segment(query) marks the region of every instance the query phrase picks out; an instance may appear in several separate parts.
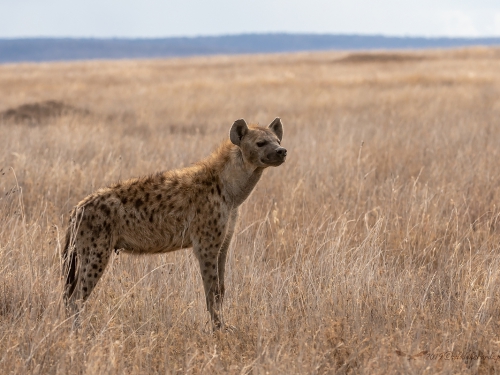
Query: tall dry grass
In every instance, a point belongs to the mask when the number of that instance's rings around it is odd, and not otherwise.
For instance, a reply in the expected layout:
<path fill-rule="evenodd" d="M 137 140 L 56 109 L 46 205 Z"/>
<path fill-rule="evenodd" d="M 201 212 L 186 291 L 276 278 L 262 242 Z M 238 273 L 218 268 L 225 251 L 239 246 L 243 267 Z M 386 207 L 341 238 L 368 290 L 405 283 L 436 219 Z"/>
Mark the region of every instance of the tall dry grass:
<path fill-rule="evenodd" d="M 500 208 L 500 68 L 500 51 L 492 48 L 413 53 L 348 55 L 335 53 L 199 58 L 172 60 L 0 65 L 0 268 L 0 373 L 44 374 L 245 373 L 259 374 L 390 373 L 500 373 Z M 237 331 L 211 334 L 197 262 L 189 249 L 161 256 L 115 256 L 87 305 L 80 334 L 73 333 L 63 311 L 59 252 L 70 208 L 94 189 L 119 180 L 160 170 L 186 166 L 208 154 L 226 136 L 231 124 L 237 117 L 265 124 L 280 115 L 285 125 L 284 145 L 290 152 L 285 165 L 267 170 L 254 192 L 241 209 L 240 221 L 228 258 L 224 317 Z M 43 101 L 62 101 L 64 110 L 52 114 Z M 36 103 L 25 117 L 21 104 Z"/>

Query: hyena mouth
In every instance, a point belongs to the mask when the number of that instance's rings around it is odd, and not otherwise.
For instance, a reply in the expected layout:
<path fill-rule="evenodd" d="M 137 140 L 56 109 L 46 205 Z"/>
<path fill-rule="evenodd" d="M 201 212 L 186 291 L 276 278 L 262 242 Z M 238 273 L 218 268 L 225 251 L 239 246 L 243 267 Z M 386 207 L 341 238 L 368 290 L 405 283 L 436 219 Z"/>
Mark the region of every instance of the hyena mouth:
<path fill-rule="evenodd" d="M 284 157 L 284 158 L 276 160 L 265 159 L 261 159 L 261 162 L 264 164 L 271 166 L 278 166 L 282 164 L 286 161 L 286 157 Z"/>

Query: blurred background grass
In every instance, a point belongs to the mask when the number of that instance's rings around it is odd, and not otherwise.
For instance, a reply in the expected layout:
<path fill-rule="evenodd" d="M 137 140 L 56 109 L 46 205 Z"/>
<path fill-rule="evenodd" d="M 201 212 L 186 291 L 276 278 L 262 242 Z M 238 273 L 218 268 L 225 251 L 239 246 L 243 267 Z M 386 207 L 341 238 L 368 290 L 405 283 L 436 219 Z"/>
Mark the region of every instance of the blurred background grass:
<path fill-rule="evenodd" d="M 497 373 L 499 362 L 484 356 L 500 356 L 498 296 L 500 254 L 499 187 L 500 50 L 491 47 L 458 50 L 393 53 L 309 53 L 133 61 L 109 61 L 0 65 L 0 368 L 3 373 L 244 373 Z M 281 116 L 285 131 L 283 145 L 290 153 L 284 166 L 268 169 L 244 206 L 228 259 L 224 320 L 238 328 L 236 332 L 211 335 L 197 263 L 189 249 L 161 256 L 115 256 L 88 303 L 80 336 L 73 333 L 63 311 L 59 253 L 70 209 L 91 191 L 116 181 L 161 170 L 187 166 L 209 154 L 227 135 L 231 124 L 238 117 L 265 126 L 277 116 Z M 422 353 L 438 354 L 453 351 L 454 360 L 435 360 Z M 483 356 L 481 360 L 465 359 L 470 353 Z"/>

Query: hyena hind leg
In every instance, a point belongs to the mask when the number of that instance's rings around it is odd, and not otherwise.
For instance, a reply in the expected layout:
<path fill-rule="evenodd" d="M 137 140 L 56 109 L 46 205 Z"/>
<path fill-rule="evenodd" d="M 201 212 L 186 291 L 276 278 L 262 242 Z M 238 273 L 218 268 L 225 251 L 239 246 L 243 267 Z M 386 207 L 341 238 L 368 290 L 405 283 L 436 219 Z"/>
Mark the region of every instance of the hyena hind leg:
<path fill-rule="evenodd" d="M 66 277 L 65 294 L 65 301 L 69 313 L 74 314 L 77 318 L 85 302 L 88 298 L 105 270 L 113 250 L 110 244 L 109 238 L 92 239 L 91 241 L 84 241 L 84 238 L 78 238 L 74 248 L 70 253 L 66 251 L 65 264 Z"/>

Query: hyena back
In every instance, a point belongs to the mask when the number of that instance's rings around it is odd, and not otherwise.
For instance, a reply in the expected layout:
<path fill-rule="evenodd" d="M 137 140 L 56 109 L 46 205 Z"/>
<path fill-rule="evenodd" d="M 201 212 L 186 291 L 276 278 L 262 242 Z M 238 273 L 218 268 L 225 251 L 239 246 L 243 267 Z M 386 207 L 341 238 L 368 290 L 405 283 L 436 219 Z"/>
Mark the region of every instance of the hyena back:
<path fill-rule="evenodd" d="M 63 254 L 66 283 L 64 295 L 68 308 L 77 315 L 103 273 L 113 251 L 118 250 L 136 254 L 163 253 L 192 247 L 199 262 L 205 292 L 207 308 L 215 328 L 220 328 L 222 324 L 220 313 L 224 294 L 224 276 L 226 256 L 238 215 L 238 208 L 251 192 L 261 176 L 264 169 L 270 166 L 279 166 L 285 161 L 287 150 L 280 146 L 283 133 L 283 127 L 280 119 L 276 118 L 267 128 L 255 126 L 248 127 L 243 119 L 235 121 L 230 131 L 230 139 L 221 144 L 219 148 L 207 158 L 188 168 L 158 173 L 150 176 L 130 180 L 101 189 L 82 200 L 72 211 Z"/>

